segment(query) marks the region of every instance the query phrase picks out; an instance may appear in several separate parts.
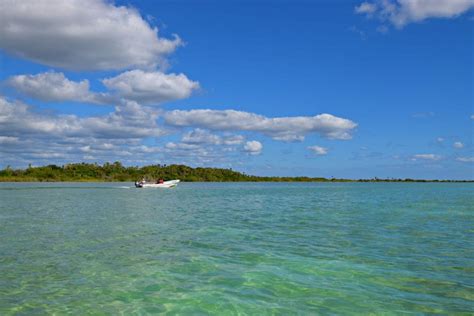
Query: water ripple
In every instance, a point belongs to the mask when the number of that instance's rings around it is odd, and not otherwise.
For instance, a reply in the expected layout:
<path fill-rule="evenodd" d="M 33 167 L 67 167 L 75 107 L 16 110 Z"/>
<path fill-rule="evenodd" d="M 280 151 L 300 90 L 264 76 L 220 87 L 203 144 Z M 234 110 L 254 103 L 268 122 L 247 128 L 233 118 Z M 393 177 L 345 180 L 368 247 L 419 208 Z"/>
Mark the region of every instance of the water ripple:
<path fill-rule="evenodd" d="M 174 190 L 137 190 L 119 183 L 103 184 L 0 184 L 0 315 L 30 314 L 257 314 L 399 314 L 408 312 L 418 314 L 472 314 L 474 303 L 474 193 L 472 184 L 395 183 L 251 184 L 184 183 Z"/>

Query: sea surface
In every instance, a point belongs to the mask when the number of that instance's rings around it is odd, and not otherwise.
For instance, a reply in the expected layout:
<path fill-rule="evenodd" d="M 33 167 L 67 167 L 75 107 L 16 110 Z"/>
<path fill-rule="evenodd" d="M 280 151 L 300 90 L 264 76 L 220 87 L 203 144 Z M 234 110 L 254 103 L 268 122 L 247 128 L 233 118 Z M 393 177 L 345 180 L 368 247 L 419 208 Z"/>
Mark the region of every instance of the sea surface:
<path fill-rule="evenodd" d="M 182 183 L 175 189 L 136 189 L 129 183 L 0 183 L 0 315 L 42 315 L 46 314 L 103 315 L 179 314 L 184 315 L 306 315 L 337 314 L 416 315 L 431 314 L 472 315 L 474 311 L 474 184 L 442 183 Z"/>

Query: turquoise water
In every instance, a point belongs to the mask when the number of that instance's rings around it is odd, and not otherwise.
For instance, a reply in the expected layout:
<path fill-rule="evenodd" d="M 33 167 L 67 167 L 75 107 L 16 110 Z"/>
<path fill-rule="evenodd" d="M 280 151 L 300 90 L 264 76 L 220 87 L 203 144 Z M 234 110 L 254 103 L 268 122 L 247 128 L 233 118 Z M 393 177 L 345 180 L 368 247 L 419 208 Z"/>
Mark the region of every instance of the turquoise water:
<path fill-rule="evenodd" d="M 338 314 L 471 314 L 474 310 L 474 185 L 451 183 L 377 183 L 253 184 L 183 183 L 175 189 L 166 190 L 129 188 L 123 183 L 102 184 L 80 183 L 20 184 L 4 183 L 0 185 L 0 315 L 85 314 L 191 314 L 195 315 Z"/>

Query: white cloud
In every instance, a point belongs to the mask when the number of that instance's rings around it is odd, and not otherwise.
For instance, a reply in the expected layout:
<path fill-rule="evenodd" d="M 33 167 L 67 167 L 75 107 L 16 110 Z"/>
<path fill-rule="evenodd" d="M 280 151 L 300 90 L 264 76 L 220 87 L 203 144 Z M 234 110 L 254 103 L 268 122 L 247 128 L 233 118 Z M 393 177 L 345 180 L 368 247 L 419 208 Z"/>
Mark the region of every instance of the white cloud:
<path fill-rule="evenodd" d="M 103 162 L 120 160 L 124 163 L 132 164 L 136 164 L 140 162 L 152 163 L 156 163 L 157 156 L 162 150 L 162 148 L 142 146 L 137 145 L 137 139 L 109 139 L 105 143 L 103 139 L 90 137 L 77 137 L 71 138 L 67 137 L 49 138 L 44 137 L 36 138 L 23 137 L 17 144 L 8 144 L 0 146 L 0 155 L 2 158 L 1 164 L 8 164 L 23 167 L 29 163 L 36 165 L 42 165 L 54 163 L 60 164 L 88 160 L 92 160 L 95 162 Z"/>
<path fill-rule="evenodd" d="M 247 141 L 244 146 L 244 151 L 252 155 L 257 155 L 261 154 L 262 148 L 263 150 L 263 146 L 259 141 L 255 141 Z"/>
<path fill-rule="evenodd" d="M 435 140 L 439 143 L 440 143 L 444 142 L 444 138 L 440 137 L 439 137 Z"/>
<path fill-rule="evenodd" d="M 306 148 L 310 150 L 317 155 L 326 155 L 328 152 L 327 148 L 315 145 L 316 146 L 310 146 Z"/>
<path fill-rule="evenodd" d="M 116 106 L 114 110 L 107 114 L 85 117 L 59 114 L 49 111 L 39 111 L 20 102 L 12 102 L 0 96 L 0 165 L 24 166 L 30 163 L 41 165 L 55 163 L 61 164 L 80 161 L 102 162 L 119 160 L 126 164 L 150 164 L 160 162 L 166 162 L 213 166 L 224 165 L 234 161 L 242 161 L 242 151 L 240 147 L 245 140 L 244 136 L 225 133 L 217 135 L 201 129 L 197 129 L 184 134 L 181 142 L 155 146 L 144 145 L 151 140 L 158 139 L 171 132 L 180 133 L 181 129 L 166 129 L 158 123 L 162 111 L 149 107 L 140 105 L 132 101 L 125 101 Z M 250 154 L 258 154 L 255 146 L 248 148 Z"/>
<path fill-rule="evenodd" d="M 460 157 L 456 158 L 457 161 L 464 162 L 474 162 L 474 157 Z"/>
<path fill-rule="evenodd" d="M 231 136 L 227 136 L 223 138 L 222 142 L 226 145 L 239 145 L 243 143 L 245 139 L 245 137 L 241 135 L 235 135 Z"/>
<path fill-rule="evenodd" d="M 199 88 L 199 83 L 188 79 L 184 74 L 167 74 L 160 72 L 147 72 L 140 70 L 131 70 L 123 73 L 115 77 L 109 78 L 102 80 L 103 84 L 109 89 L 117 92 L 118 95 L 124 98 L 146 104 L 159 103 L 172 100 L 183 99 L 189 97 L 193 91 Z"/>
<path fill-rule="evenodd" d="M 364 2 L 360 5 L 355 7 L 355 12 L 359 14 L 364 14 L 369 17 L 376 16 L 383 21 L 388 21 L 398 28 L 401 28 L 407 24 L 414 22 L 420 22 L 426 19 L 433 18 L 453 18 L 468 11 L 474 7 L 474 0 L 396 0 L 379 0 L 371 2 Z"/>
<path fill-rule="evenodd" d="M 199 145 L 195 144 L 180 143 L 168 142 L 165 146 L 166 149 L 173 149 L 188 150 L 192 150 L 199 149 L 200 147 Z"/>
<path fill-rule="evenodd" d="M 436 161 L 441 159 L 441 156 L 434 154 L 416 154 L 413 156 L 413 160 L 429 160 Z"/>
<path fill-rule="evenodd" d="M 198 129 L 196 129 L 185 134 L 183 136 L 181 141 L 184 143 L 191 144 L 215 144 L 213 145 L 219 144 L 223 141 L 220 139 L 222 138 L 217 135 L 212 134 L 205 130 L 197 128 Z"/>
<path fill-rule="evenodd" d="M 104 115 L 85 117 L 79 117 L 75 115 L 63 115 L 52 112 L 39 112 L 21 102 L 11 102 L 0 96 L 0 148 L 1 164 L 24 166 L 30 163 L 43 164 L 75 162 L 85 160 L 86 156 L 97 161 L 114 161 L 119 159 L 125 163 L 134 164 L 139 162 L 156 163 L 156 155 L 162 152 L 163 148 L 143 146 L 143 141 L 152 138 L 158 138 L 170 132 L 157 125 L 159 111 L 148 107 L 141 106 L 134 102 L 124 102 L 115 107 L 114 111 Z"/>
<path fill-rule="evenodd" d="M 355 12 L 359 14 L 372 14 L 377 10 L 377 6 L 375 4 L 367 2 L 364 2 L 354 8 Z"/>
<path fill-rule="evenodd" d="M 2 0 L 0 4 L 0 48 L 13 55 L 46 65 L 75 70 L 98 70 L 134 68 L 153 68 L 160 64 L 164 64 L 166 55 L 174 51 L 182 42 L 176 35 L 174 39 L 167 39 L 159 37 L 157 28 L 152 28 L 140 15 L 135 9 L 122 6 L 118 7 L 106 0 L 39 0 Z"/>
<path fill-rule="evenodd" d="M 216 163 L 221 163 L 233 161 L 241 161 L 242 157 L 239 153 L 236 146 L 241 144 L 246 139 L 240 135 L 231 135 L 227 134 L 219 135 L 213 134 L 206 130 L 197 128 L 182 135 L 181 142 L 169 142 L 165 145 L 163 153 L 165 157 L 177 161 L 176 159 L 182 163 L 194 165 L 207 165 L 216 166 Z M 259 154 L 259 151 L 253 147 L 248 150 L 251 155 Z"/>
<path fill-rule="evenodd" d="M 311 117 L 291 117 L 269 118 L 252 113 L 232 110 L 206 110 L 190 110 L 188 111 L 176 110 L 165 113 L 164 117 L 167 124 L 175 126 L 186 127 L 191 126 L 213 130 L 232 131 L 252 131 L 261 133 L 271 137 L 276 140 L 287 141 L 302 141 L 307 133 L 318 133 L 325 137 L 333 139 L 351 139 L 351 135 L 357 124 L 347 119 L 341 118 L 328 114 L 322 114 Z"/>
<path fill-rule="evenodd" d="M 453 143 L 453 147 L 457 149 L 460 149 L 464 147 L 464 144 L 461 142 L 458 141 Z"/>
<path fill-rule="evenodd" d="M 91 132 L 93 132 L 95 137 L 104 138 L 134 138 L 157 137 L 162 136 L 168 132 L 157 125 L 157 120 L 160 112 L 147 107 L 142 106 L 135 102 L 131 101 L 127 101 L 119 106 L 115 106 L 115 111 L 104 116 L 84 118 L 80 120 L 81 124 Z"/>
<path fill-rule="evenodd" d="M 209 165 L 214 167 L 220 163 L 228 163 L 232 161 L 242 161 L 242 155 L 237 152 L 235 145 L 231 145 L 229 146 L 223 143 L 216 144 L 210 143 L 182 143 L 168 142 L 165 146 L 162 152 L 165 157 L 175 163 L 182 163 L 192 165 Z"/>
<path fill-rule="evenodd" d="M 221 136 L 213 134 L 206 130 L 199 128 L 197 128 L 182 135 L 181 143 L 192 144 L 197 144 L 218 145 L 233 146 L 242 144 L 245 139 L 242 135 L 225 135 Z"/>
<path fill-rule="evenodd" d="M 123 99 L 134 101 L 144 104 L 152 103 L 156 104 L 167 101 L 186 98 L 190 96 L 192 91 L 199 88 L 199 83 L 191 81 L 183 74 L 165 74 L 161 72 L 145 72 L 141 70 L 133 70 L 121 74 L 115 77 L 109 78 L 102 81 L 106 87 L 113 91 L 105 93 L 94 93 L 89 90 L 89 80 L 83 80 L 78 82 L 72 81 L 65 77 L 63 73 L 51 71 L 34 75 L 19 75 L 10 77 L 7 81 L 9 85 L 25 95 L 39 100 L 60 102 L 63 101 L 73 101 L 100 104 L 111 104 L 119 102 Z"/>
<path fill-rule="evenodd" d="M 473 121 L 474 119 L 474 115 L 471 115 L 470 117 Z"/>
<path fill-rule="evenodd" d="M 18 102 L 13 103 L 0 96 L 0 135 L 4 136 L 36 138 L 47 137 L 51 138 L 84 137 L 108 138 L 113 139 L 153 137 L 159 137 L 166 133 L 163 129 L 159 128 L 156 122 L 159 112 L 149 108 L 141 106 L 134 102 L 129 101 L 115 107 L 115 111 L 103 116 L 89 117 L 82 118 L 74 115 L 60 115 L 39 113 L 34 111 L 26 105 Z"/>
<path fill-rule="evenodd" d="M 51 72 L 47 72 L 34 75 L 19 75 L 10 77 L 7 81 L 7 83 L 18 91 L 30 97 L 44 101 L 69 101 L 94 102 L 93 97 L 89 90 L 89 80 L 84 80 L 77 82 L 71 81 L 66 78 L 63 73 Z"/>

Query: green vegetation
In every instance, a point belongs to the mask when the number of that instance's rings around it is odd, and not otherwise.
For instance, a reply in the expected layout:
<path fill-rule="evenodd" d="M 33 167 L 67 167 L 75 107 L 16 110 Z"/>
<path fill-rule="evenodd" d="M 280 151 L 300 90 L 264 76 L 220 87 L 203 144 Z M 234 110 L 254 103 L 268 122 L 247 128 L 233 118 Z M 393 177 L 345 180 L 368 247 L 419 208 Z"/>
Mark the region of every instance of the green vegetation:
<path fill-rule="evenodd" d="M 103 182 L 127 181 L 128 182 L 139 180 L 143 178 L 150 179 L 178 179 L 188 182 L 242 182 L 246 181 L 253 182 L 473 182 L 471 181 L 434 180 L 396 179 L 363 179 L 359 180 L 339 179 L 333 178 L 329 179 L 319 177 L 315 178 L 305 177 L 260 177 L 234 171 L 230 169 L 212 168 L 193 168 L 183 165 L 154 165 L 139 167 L 134 166 L 128 167 L 124 166 L 119 162 L 107 163 L 103 165 L 82 163 L 68 164 L 63 166 L 51 165 L 39 167 L 32 167 L 30 166 L 26 169 L 13 169 L 9 166 L 0 171 L 0 182 L 35 182 L 39 181 L 52 182 L 68 181 L 77 182 L 83 181 L 88 182 L 98 181 Z"/>

